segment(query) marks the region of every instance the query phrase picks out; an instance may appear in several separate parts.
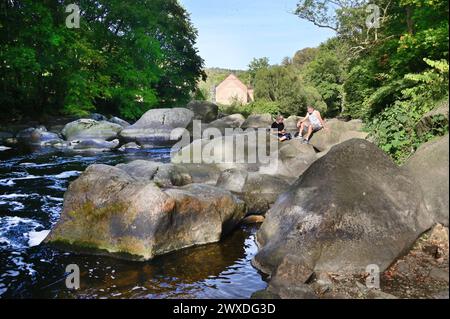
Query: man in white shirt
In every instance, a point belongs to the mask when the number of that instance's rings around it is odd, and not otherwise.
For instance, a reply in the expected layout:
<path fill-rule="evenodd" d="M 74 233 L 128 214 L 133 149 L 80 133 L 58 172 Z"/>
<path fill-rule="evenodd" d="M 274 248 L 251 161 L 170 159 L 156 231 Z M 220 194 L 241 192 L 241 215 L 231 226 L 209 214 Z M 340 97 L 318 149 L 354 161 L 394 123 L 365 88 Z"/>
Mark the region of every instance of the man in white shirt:
<path fill-rule="evenodd" d="M 325 127 L 325 123 L 319 111 L 315 110 L 312 106 L 309 106 L 307 114 L 303 120 L 299 121 L 298 126 L 299 130 L 299 134 L 298 138 L 303 140 L 305 143 L 309 143 L 309 140 L 312 134 L 319 131 Z M 303 135 L 306 128 L 307 134 L 304 138 Z"/>

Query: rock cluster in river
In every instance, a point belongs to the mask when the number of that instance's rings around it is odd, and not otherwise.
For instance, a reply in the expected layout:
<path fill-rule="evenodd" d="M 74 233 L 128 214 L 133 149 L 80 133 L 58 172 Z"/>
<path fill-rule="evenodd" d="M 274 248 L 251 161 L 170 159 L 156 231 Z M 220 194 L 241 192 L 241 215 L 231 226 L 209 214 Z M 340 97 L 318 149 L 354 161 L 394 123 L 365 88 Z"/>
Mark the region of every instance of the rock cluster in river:
<path fill-rule="evenodd" d="M 253 115 L 246 119 L 240 113 L 219 118 L 217 107 L 212 103 L 192 102 L 185 108 L 151 110 L 133 125 L 108 122 L 101 118 L 75 121 L 63 128 L 65 140 L 41 128 L 26 130 L 15 137 L 24 140 L 59 144 L 70 143 L 71 148 L 126 149 L 175 145 L 188 132 L 196 129 L 192 124 L 195 119 L 206 121 L 199 129 L 203 136 L 193 138 L 172 156 L 172 162 L 164 164 L 147 161 L 137 161 L 116 166 L 92 165 L 72 184 L 66 192 L 62 217 L 45 242 L 66 244 L 144 260 L 179 249 L 218 241 L 241 223 L 263 223 L 256 238 L 260 249 L 253 261 L 254 266 L 269 275 L 269 285 L 266 291 L 258 293 L 254 297 L 314 298 L 332 289 L 334 276 L 365 276 L 368 265 L 376 265 L 382 273 L 409 251 L 419 237 L 438 223 L 448 227 L 448 136 L 436 139 L 422 146 L 403 167 L 397 166 L 377 147 L 367 140 L 360 121 L 329 120 L 327 128 L 314 134 L 309 146 L 296 139 L 281 144 L 268 130 L 273 119 L 269 114 Z M 299 117 L 294 116 L 287 118 L 286 127 L 293 134 Z M 372 295 L 388 297 L 384 293 L 369 291 Z M 241 142 L 242 149 L 236 150 L 237 141 Z M 258 137 L 252 131 L 261 128 Z M 219 136 L 227 130 L 231 136 Z M 2 134 L 4 140 L 12 136 Z"/>

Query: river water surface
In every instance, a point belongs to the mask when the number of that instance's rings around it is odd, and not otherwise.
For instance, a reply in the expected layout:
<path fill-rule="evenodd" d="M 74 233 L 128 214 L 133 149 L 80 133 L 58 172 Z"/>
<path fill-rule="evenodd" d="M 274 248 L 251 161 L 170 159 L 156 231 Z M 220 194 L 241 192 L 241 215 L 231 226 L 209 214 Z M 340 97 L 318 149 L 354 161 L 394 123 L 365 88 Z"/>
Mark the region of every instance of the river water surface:
<path fill-rule="evenodd" d="M 165 162 L 171 161 L 169 149 L 142 150 L 123 153 L 108 152 L 110 153 L 88 154 L 57 152 L 43 149 L 36 152 L 12 150 L 0 152 L 0 298 L 249 298 L 253 292 L 266 288 L 266 284 L 259 273 L 249 264 L 257 250 L 254 240 L 256 228 L 243 226 L 227 237 L 220 243 L 190 248 L 157 258 L 149 262 L 124 261 L 107 257 L 93 256 L 71 253 L 41 244 L 44 239 L 58 219 L 63 206 L 63 196 L 68 184 L 79 176 L 84 169 L 91 164 L 98 163 L 113 165 L 138 159 L 144 159 Z M 65 269 L 68 264 L 77 264 L 81 271 L 81 289 L 77 291 L 69 291 L 65 285 Z"/>

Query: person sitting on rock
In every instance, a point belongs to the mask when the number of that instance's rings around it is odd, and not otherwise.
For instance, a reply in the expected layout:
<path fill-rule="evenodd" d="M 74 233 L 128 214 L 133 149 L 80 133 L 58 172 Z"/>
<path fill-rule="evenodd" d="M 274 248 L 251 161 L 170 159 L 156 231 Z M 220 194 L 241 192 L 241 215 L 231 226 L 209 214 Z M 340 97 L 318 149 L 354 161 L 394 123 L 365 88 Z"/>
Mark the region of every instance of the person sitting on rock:
<path fill-rule="evenodd" d="M 316 110 L 311 106 L 308 107 L 308 112 L 304 119 L 298 122 L 299 133 L 298 138 L 303 140 L 303 142 L 308 144 L 312 134 L 317 132 L 324 128 L 325 128 L 325 123 L 319 111 Z M 307 134 L 304 138 L 303 135 L 306 128 Z"/>
<path fill-rule="evenodd" d="M 291 140 L 292 138 L 291 134 L 286 132 L 284 122 L 284 117 L 280 115 L 276 117 L 276 121 L 272 124 L 271 129 L 271 133 L 278 136 L 280 142 L 285 142 L 283 141 Z"/>

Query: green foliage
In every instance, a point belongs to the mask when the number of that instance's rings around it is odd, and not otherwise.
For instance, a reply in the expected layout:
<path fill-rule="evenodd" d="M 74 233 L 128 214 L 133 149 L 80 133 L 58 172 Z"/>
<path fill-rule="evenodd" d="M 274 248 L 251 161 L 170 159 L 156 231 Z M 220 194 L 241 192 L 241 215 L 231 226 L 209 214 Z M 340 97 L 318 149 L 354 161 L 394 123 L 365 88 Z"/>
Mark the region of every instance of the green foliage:
<path fill-rule="evenodd" d="M 320 49 L 316 48 L 304 48 L 304 49 L 297 51 L 292 60 L 293 65 L 298 68 L 301 68 L 306 64 L 312 61 Z"/>
<path fill-rule="evenodd" d="M 341 108 L 343 103 L 343 85 L 345 78 L 346 65 L 344 57 L 340 55 L 338 50 L 332 45 L 328 45 L 324 44 L 319 50 L 311 61 L 306 65 L 304 70 L 305 78 L 308 82 L 317 89 L 327 106 L 325 115 L 332 117 L 337 115 L 341 112 Z"/>
<path fill-rule="evenodd" d="M 416 84 L 401 91 L 402 96 L 394 102 L 392 106 L 387 109 L 376 116 L 368 126 L 372 136 L 377 144 L 385 151 L 390 154 L 396 161 L 401 163 L 406 159 L 423 143 L 436 136 L 440 136 L 448 133 L 448 126 L 442 126 L 443 120 L 436 117 L 430 131 L 423 135 L 419 135 L 416 129 L 418 123 L 424 115 L 435 107 L 440 105 L 437 101 L 443 98 L 448 99 L 448 76 L 449 70 L 447 61 L 432 61 L 426 59 L 426 63 L 432 67 L 432 68 L 419 74 L 409 74 L 405 76 L 405 80 Z"/>
<path fill-rule="evenodd" d="M 202 71 L 203 60 L 198 56 L 194 46 L 197 33 L 191 24 L 188 15 L 176 0 L 137 0 L 125 2 L 120 0 L 83 0 L 77 1 L 82 13 L 80 29 L 68 29 L 64 23 L 68 15 L 64 8 L 73 1 L 49 1 L 17 0 L 2 2 L 0 8 L 0 115 L 9 117 L 36 116 L 47 114 L 73 114 L 83 116 L 95 110 L 107 114 L 112 114 L 131 119 L 138 118 L 143 112 L 157 105 L 172 106 L 188 101 L 199 79 L 204 75 Z"/>
<path fill-rule="evenodd" d="M 275 102 L 279 105 L 280 113 L 287 115 L 298 115 L 306 113 L 307 106 L 312 105 L 322 111 L 326 110 L 326 105 L 318 91 L 313 87 L 305 83 L 295 69 L 289 67 L 279 66 L 272 66 L 272 67 L 260 70 L 256 73 L 255 80 L 255 97 L 256 101 L 262 101 Z"/>
<path fill-rule="evenodd" d="M 332 114 L 340 111 L 344 115 L 365 120 L 369 132 L 378 145 L 397 161 L 402 162 L 422 143 L 437 135 L 448 133 L 448 128 L 442 120 L 436 119 L 428 132 L 419 135 L 416 131 L 417 124 L 426 113 L 435 107 L 437 101 L 443 98 L 448 99 L 448 70 L 449 34 L 448 23 L 449 5 L 447 0 L 403 0 L 399 1 L 381 0 L 374 2 L 381 8 L 380 28 L 370 30 L 365 23 L 369 1 L 361 0 L 337 1 L 323 0 L 317 1 L 303 0 L 298 2 L 296 15 L 319 26 L 332 29 L 337 32 L 337 37 L 322 45 L 310 60 L 299 67 L 306 82 L 315 87 L 320 93 Z"/>
<path fill-rule="evenodd" d="M 250 79 L 250 83 L 251 85 L 255 85 L 255 81 L 257 72 L 261 70 L 265 70 L 269 68 L 270 66 L 269 60 L 266 56 L 262 58 L 254 58 L 250 63 L 248 67 L 248 72 Z"/>
<path fill-rule="evenodd" d="M 196 94 L 201 94 L 207 101 L 213 102 L 214 91 L 216 86 L 220 84 L 227 77 L 231 74 L 235 74 L 245 85 L 250 85 L 250 77 L 249 72 L 240 70 L 235 70 L 216 68 L 207 68 L 205 70 L 206 78 L 199 82 L 197 86 Z"/>

